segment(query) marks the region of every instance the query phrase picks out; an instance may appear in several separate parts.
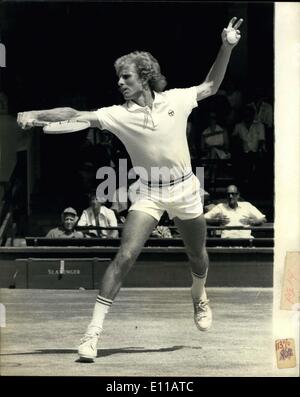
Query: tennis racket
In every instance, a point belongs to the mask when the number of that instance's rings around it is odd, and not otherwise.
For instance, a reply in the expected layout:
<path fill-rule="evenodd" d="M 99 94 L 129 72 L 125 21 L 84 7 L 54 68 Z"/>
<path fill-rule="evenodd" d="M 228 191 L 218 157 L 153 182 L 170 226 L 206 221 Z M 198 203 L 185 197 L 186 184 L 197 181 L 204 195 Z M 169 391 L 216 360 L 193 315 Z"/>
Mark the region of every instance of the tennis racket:
<path fill-rule="evenodd" d="M 74 120 L 69 120 L 55 122 L 35 121 L 33 121 L 32 125 L 34 126 L 38 126 L 43 127 L 43 129 L 44 133 L 51 134 L 59 134 L 70 133 L 78 131 L 83 130 L 90 127 L 90 122 L 86 120 Z"/>

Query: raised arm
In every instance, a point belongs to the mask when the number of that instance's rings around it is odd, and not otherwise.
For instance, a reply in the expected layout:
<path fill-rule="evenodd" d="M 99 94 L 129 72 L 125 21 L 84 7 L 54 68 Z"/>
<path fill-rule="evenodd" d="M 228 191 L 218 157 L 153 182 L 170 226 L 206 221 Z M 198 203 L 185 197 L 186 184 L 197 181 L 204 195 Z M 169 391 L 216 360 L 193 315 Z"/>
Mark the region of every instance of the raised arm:
<path fill-rule="evenodd" d="M 75 120 L 86 120 L 91 123 L 91 127 L 96 128 L 100 128 L 98 120 L 94 112 L 90 111 L 79 111 L 75 109 L 67 107 L 62 108 L 57 108 L 46 110 L 30 111 L 26 112 L 18 113 L 17 121 L 20 127 L 24 129 L 28 129 L 40 124 L 43 123 L 61 121 L 72 119 Z"/>
<path fill-rule="evenodd" d="M 241 37 L 240 31 L 238 29 L 244 20 L 239 18 L 238 22 L 236 16 L 229 21 L 228 27 L 223 30 L 221 37 L 222 37 L 222 45 L 219 51 L 215 61 L 208 74 L 204 82 L 197 87 L 197 102 L 212 95 L 216 94 L 223 80 L 229 61 L 231 54 L 232 49 L 237 45 Z M 236 42 L 232 43 L 229 42 L 232 37 L 232 35 L 236 37 Z"/>

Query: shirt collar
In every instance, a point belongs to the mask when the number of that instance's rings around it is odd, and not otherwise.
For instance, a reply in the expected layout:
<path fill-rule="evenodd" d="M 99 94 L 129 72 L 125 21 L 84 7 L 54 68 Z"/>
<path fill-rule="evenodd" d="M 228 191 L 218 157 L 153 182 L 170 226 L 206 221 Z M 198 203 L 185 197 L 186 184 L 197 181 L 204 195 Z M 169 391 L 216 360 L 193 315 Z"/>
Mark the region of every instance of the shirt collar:
<path fill-rule="evenodd" d="M 227 202 L 226 201 L 225 206 L 228 208 L 226 209 L 232 210 L 236 210 L 237 208 L 241 208 L 240 201 L 237 202 L 237 207 L 235 208 L 231 208 Z"/>
<path fill-rule="evenodd" d="M 131 100 L 130 100 L 125 103 L 128 110 L 131 111 L 138 111 L 136 110 L 142 111 L 149 107 L 147 106 L 145 106 L 143 107 Z M 153 107 L 164 102 L 165 102 L 164 94 L 163 96 L 161 93 L 154 92 L 153 90 L 154 94 Z"/>
<path fill-rule="evenodd" d="M 104 205 L 101 205 L 100 209 L 99 214 L 104 214 L 105 216 L 106 208 Z M 90 211 L 90 213 L 94 215 L 94 211 L 93 211 L 92 207 L 90 207 L 86 210 L 89 211 Z"/>
<path fill-rule="evenodd" d="M 100 209 L 100 212 L 98 213 L 105 215 L 106 211 L 107 208 L 103 205 L 102 205 Z"/>

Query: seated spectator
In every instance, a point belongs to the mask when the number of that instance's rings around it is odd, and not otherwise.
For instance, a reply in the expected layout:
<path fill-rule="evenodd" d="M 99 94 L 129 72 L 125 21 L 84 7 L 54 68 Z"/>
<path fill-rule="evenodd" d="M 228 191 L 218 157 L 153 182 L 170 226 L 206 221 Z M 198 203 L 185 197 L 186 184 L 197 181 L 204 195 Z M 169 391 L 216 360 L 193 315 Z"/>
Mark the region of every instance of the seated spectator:
<path fill-rule="evenodd" d="M 216 113 L 210 111 L 209 118 L 209 126 L 203 131 L 202 138 L 202 152 L 204 152 L 206 157 L 210 159 L 230 159 L 230 154 L 228 151 L 228 135 L 226 130 L 217 124 L 217 118 Z"/>
<path fill-rule="evenodd" d="M 247 227 L 254 226 L 258 226 L 266 222 L 266 217 L 258 209 L 248 202 L 239 201 L 240 196 L 238 189 L 234 184 L 227 187 L 227 203 L 220 203 L 212 208 L 211 210 L 204 215 L 209 226 L 210 225 L 235 226 Z M 221 237 L 224 238 L 248 238 L 252 237 L 251 230 L 222 230 Z"/>
<path fill-rule="evenodd" d="M 248 181 L 254 174 L 256 170 L 258 161 L 265 151 L 265 129 L 262 123 L 254 119 L 255 113 L 254 109 L 250 106 L 246 106 L 243 113 L 243 120 L 235 126 L 232 137 L 238 139 L 235 146 L 237 150 L 236 155 L 236 169 L 239 180 L 244 180 Z"/>
<path fill-rule="evenodd" d="M 49 238 L 84 238 L 84 236 L 82 232 L 74 230 L 77 222 L 78 218 L 76 210 L 70 207 L 68 207 L 62 212 L 61 217 L 62 223 L 59 227 L 52 229 L 47 233 L 46 237 Z"/>
<path fill-rule="evenodd" d="M 159 225 L 158 224 L 151 234 L 151 237 L 164 238 L 171 238 L 173 237 L 171 232 L 169 228 L 167 226 Z"/>
<path fill-rule="evenodd" d="M 78 222 L 78 226 L 87 226 L 110 227 L 116 227 L 118 226 L 116 217 L 114 212 L 105 206 L 104 205 L 105 200 L 103 199 L 98 200 L 96 194 L 94 193 L 89 196 L 89 202 L 90 206 L 84 210 Z M 118 238 L 118 230 L 90 230 L 86 233 L 91 237 L 112 238 Z"/>
<path fill-rule="evenodd" d="M 165 211 L 162 216 L 158 224 L 152 232 L 150 237 L 163 238 L 173 238 L 173 235 L 169 227 L 167 227 L 173 224 L 174 225 L 173 221 L 171 221 L 169 217 L 167 212 Z"/>
<path fill-rule="evenodd" d="M 273 127 L 273 108 L 271 104 L 267 102 L 267 99 L 263 89 L 264 88 L 258 87 L 255 89 L 253 101 L 248 105 L 250 106 L 254 109 L 255 113 L 255 119 L 266 125 L 269 129 Z"/>
<path fill-rule="evenodd" d="M 245 154 L 250 153 L 256 153 L 265 150 L 265 132 L 264 125 L 260 122 L 255 119 L 255 111 L 252 106 L 247 105 L 244 109 L 242 122 L 236 125 L 233 132 L 233 136 L 236 136 L 240 138 L 242 146 L 242 150 Z"/>
<path fill-rule="evenodd" d="M 268 99 L 262 87 L 257 87 L 254 92 L 253 101 L 249 105 L 254 109 L 255 113 L 255 119 L 263 124 L 265 128 L 265 133 L 266 147 L 269 155 L 273 153 L 274 149 L 274 128 L 273 113 L 273 109 L 272 105 L 268 101 Z"/>

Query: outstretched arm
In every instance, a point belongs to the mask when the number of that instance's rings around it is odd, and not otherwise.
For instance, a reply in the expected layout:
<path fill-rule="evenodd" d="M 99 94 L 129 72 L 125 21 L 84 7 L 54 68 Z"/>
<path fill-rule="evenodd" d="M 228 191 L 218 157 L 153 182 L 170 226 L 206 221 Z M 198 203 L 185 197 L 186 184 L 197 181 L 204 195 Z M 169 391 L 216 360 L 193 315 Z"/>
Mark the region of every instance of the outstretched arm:
<path fill-rule="evenodd" d="M 100 127 L 98 120 L 94 112 L 88 111 L 79 111 L 75 109 L 67 107 L 62 108 L 56 108 L 47 110 L 31 111 L 20 113 L 18 113 L 17 121 L 21 128 L 26 129 L 31 128 L 42 123 L 61 121 L 72 119 L 75 120 L 86 120 L 90 122 L 92 127 L 96 128 Z"/>
<path fill-rule="evenodd" d="M 222 45 L 218 53 L 217 57 L 206 78 L 204 82 L 197 87 L 197 101 L 201 100 L 212 95 L 216 94 L 223 80 L 229 61 L 231 54 L 232 49 L 236 46 L 239 41 L 241 37 L 240 31 L 238 29 L 244 20 L 239 18 L 238 22 L 236 16 L 229 21 L 228 27 L 223 30 L 222 35 Z M 236 41 L 234 43 L 230 43 L 232 35 L 236 37 Z"/>

